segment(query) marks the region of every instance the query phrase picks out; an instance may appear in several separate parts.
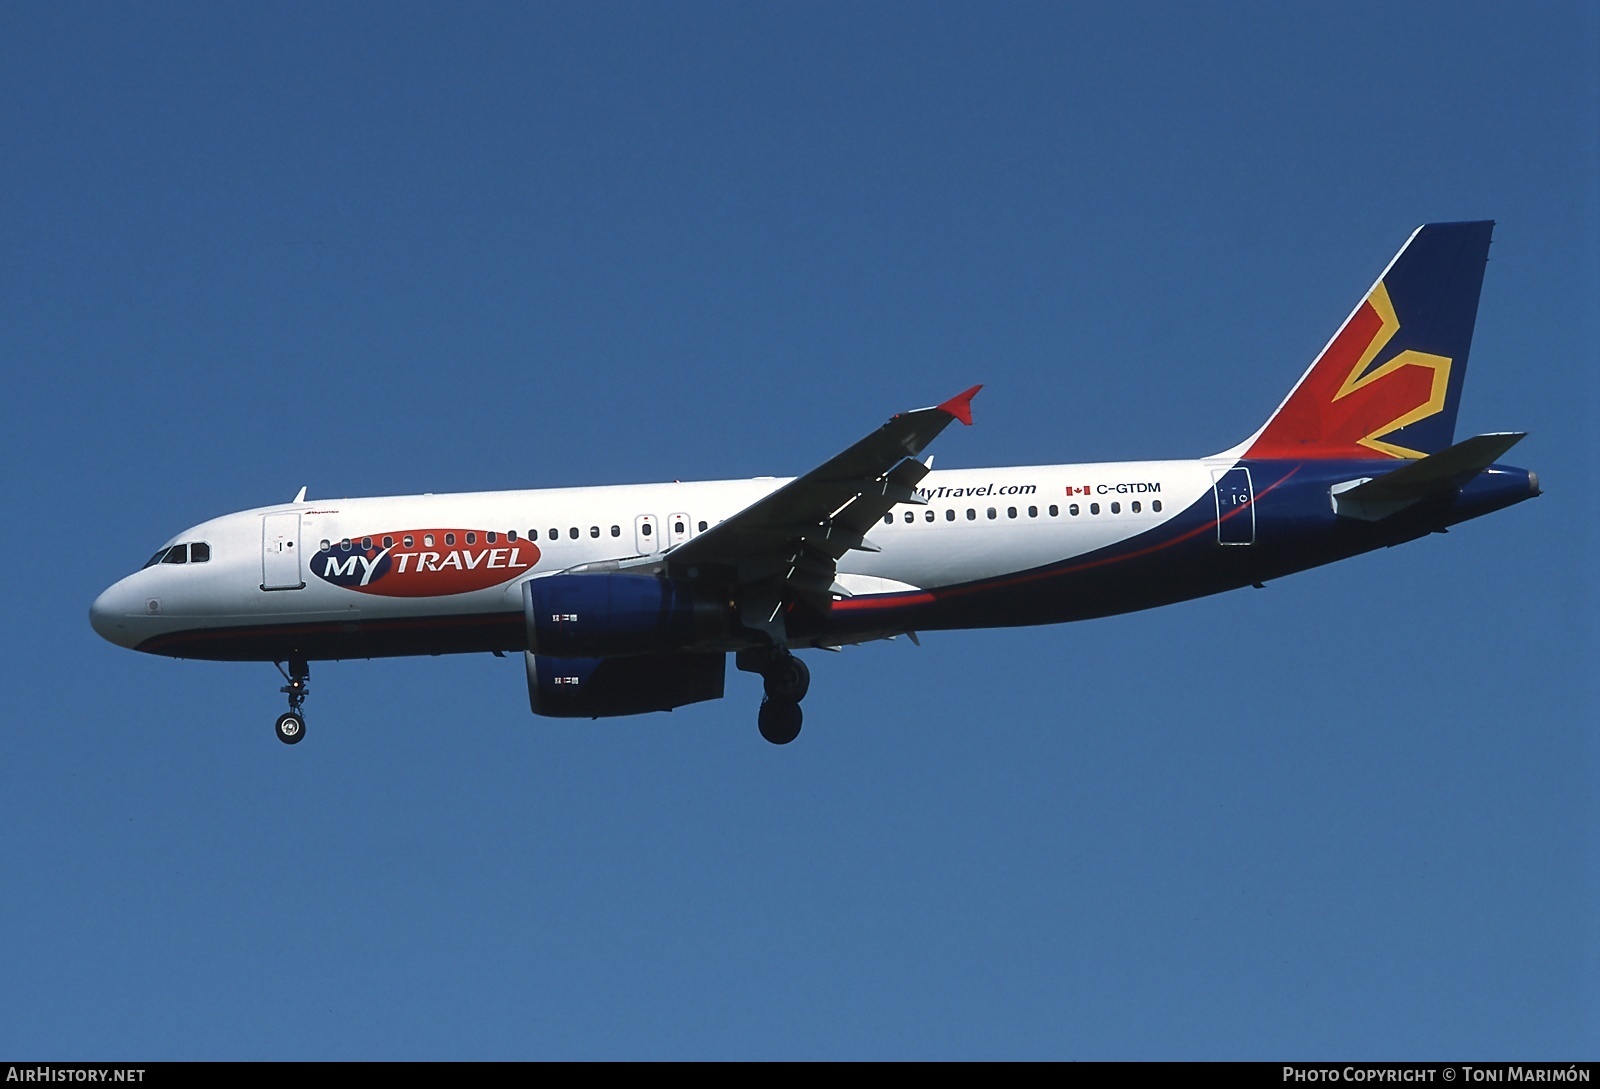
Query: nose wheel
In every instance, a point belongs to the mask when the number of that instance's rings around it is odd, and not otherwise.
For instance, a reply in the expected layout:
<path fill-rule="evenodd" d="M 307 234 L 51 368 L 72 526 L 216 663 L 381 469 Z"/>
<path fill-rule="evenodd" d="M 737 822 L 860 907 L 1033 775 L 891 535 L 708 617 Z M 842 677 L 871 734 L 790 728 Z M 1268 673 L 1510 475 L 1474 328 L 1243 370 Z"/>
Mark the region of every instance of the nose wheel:
<path fill-rule="evenodd" d="M 286 744 L 295 745 L 304 738 L 305 722 L 302 710 L 305 700 L 309 693 L 309 666 L 304 660 L 291 660 L 287 671 L 280 662 L 275 664 L 287 683 L 279 690 L 288 696 L 289 711 L 277 718 L 275 732 L 279 740 Z"/>
<path fill-rule="evenodd" d="M 303 738 L 305 726 L 303 717 L 298 712 L 289 712 L 280 716 L 276 721 L 275 731 L 279 740 L 286 744 L 296 744 Z"/>
<path fill-rule="evenodd" d="M 808 666 L 784 648 L 774 648 L 758 655 L 752 652 L 741 652 L 735 662 L 741 670 L 761 673 L 765 695 L 758 712 L 758 727 L 762 737 L 772 744 L 784 745 L 793 741 L 801 730 L 803 714 L 799 704 L 809 690 L 810 676 Z"/>

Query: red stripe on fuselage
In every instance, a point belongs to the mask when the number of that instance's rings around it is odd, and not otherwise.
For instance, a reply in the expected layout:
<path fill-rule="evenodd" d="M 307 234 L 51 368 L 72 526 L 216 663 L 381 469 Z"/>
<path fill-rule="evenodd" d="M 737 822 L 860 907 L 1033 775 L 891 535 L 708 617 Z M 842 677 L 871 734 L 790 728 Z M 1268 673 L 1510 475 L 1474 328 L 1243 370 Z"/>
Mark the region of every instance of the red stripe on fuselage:
<path fill-rule="evenodd" d="M 1131 561 L 1166 550 L 1216 528 L 1220 523 L 1252 509 L 1260 499 L 1284 483 L 1300 471 L 1304 464 L 1296 466 L 1276 482 L 1254 495 L 1250 504 L 1230 511 L 1220 519 L 1214 518 L 1184 533 L 1136 551 L 1101 557 L 1064 567 L 1058 566 L 953 587 L 891 595 L 877 595 L 834 602 L 832 608 L 834 612 L 855 613 L 904 608 L 932 604 L 972 594 L 1011 587 L 1072 574 L 1104 566 Z"/>

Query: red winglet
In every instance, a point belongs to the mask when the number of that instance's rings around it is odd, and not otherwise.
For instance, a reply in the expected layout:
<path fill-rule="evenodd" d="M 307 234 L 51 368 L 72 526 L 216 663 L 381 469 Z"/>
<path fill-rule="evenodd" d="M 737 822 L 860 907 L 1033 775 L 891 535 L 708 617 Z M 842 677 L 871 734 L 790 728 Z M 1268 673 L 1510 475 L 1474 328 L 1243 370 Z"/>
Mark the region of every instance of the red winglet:
<path fill-rule="evenodd" d="M 974 386 L 960 394 L 935 407 L 939 410 L 944 411 L 965 425 L 972 426 L 971 400 L 982 388 L 982 384 Z"/>

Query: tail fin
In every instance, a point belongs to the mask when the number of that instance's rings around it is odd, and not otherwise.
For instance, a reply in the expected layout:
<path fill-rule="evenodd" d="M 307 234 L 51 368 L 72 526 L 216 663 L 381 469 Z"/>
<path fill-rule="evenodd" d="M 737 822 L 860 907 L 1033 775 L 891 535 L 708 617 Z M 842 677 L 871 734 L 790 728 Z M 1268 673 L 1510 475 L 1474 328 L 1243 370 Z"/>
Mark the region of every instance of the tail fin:
<path fill-rule="evenodd" d="M 1451 446 L 1493 226 L 1493 221 L 1427 224 L 1417 229 L 1265 425 L 1232 453 L 1252 458 L 1418 459 Z"/>

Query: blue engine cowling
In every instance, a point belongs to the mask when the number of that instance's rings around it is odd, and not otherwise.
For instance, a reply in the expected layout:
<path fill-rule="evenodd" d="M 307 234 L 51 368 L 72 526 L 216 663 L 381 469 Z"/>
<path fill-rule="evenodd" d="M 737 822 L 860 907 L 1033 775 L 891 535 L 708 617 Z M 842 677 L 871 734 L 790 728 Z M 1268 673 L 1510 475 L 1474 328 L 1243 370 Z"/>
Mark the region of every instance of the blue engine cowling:
<path fill-rule="evenodd" d="M 525 657 L 531 710 L 536 714 L 551 717 L 607 717 L 668 710 L 690 703 L 723 698 L 726 655 L 721 653 L 646 654 L 615 658 L 560 658 L 528 653 Z"/>
<path fill-rule="evenodd" d="M 729 633 L 733 611 L 724 598 L 688 582 L 645 575 L 596 573 L 553 576 L 531 580 L 524 584 L 524 605 L 529 650 L 534 654 L 570 658 L 649 654 L 678 650 Z"/>

